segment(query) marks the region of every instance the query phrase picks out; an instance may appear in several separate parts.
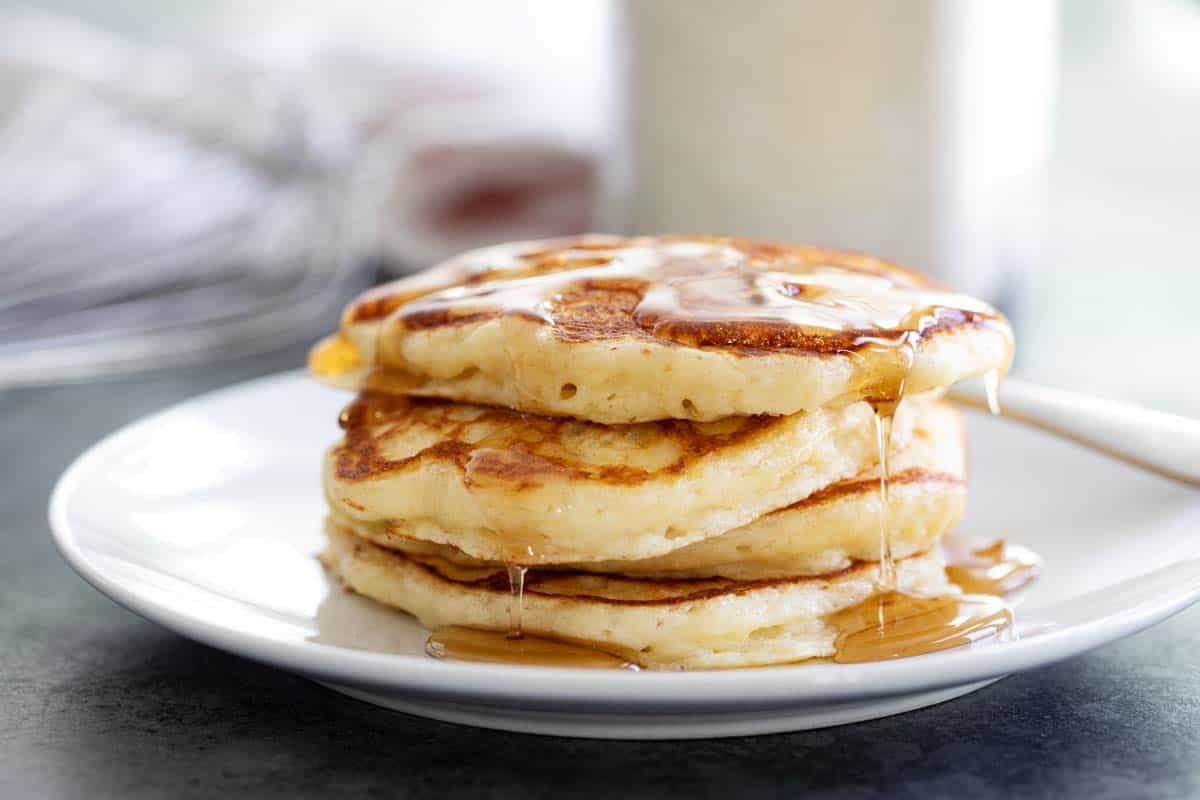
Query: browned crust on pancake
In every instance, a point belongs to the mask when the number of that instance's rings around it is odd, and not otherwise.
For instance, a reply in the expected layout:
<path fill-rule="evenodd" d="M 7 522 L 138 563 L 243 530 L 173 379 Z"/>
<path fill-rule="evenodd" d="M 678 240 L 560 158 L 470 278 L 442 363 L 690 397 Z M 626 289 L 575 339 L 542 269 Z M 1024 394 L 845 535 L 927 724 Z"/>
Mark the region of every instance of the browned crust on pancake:
<path fill-rule="evenodd" d="M 560 250 L 604 250 L 625 245 L 629 240 L 615 237 L 608 241 L 568 240 L 561 248 L 549 250 L 532 250 L 520 256 L 521 265 L 507 268 L 488 268 L 478 271 L 471 271 L 455 259 L 410 279 L 404 279 L 370 290 L 357 300 L 348 310 L 345 321 L 352 324 L 379 320 L 388 316 L 405 304 L 428 294 L 457 286 L 473 286 L 499 278 L 512 279 L 550 274 L 561 271 L 601 265 L 609 261 L 605 258 L 583 258 L 567 259 Z"/>
<path fill-rule="evenodd" d="M 855 352 L 872 346 L 871 337 L 886 336 L 888 331 L 876 328 L 863 328 L 834 331 L 824 334 L 812 334 L 786 322 L 758 321 L 717 322 L 675 319 L 658 322 L 650 315 L 643 315 L 640 325 L 654 324 L 655 335 L 639 329 L 641 336 L 659 343 L 667 342 L 684 346 L 721 348 L 744 356 L 760 356 L 773 354 L 802 352 L 806 354 L 831 355 Z M 940 309 L 935 323 L 921 329 L 921 341 L 943 333 L 973 327 L 986 327 L 995 317 L 954 309 Z"/>
<path fill-rule="evenodd" d="M 341 415 L 345 438 L 333 449 L 336 478 L 349 482 L 368 480 L 403 470 L 419 462 L 439 461 L 450 463 L 465 474 L 469 462 L 473 479 L 501 479 L 514 489 L 533 488 L 550 476 L 625 485 L 639 484 L 660 475 L 679 474 L 695 461 L 718 450 L 746 442 L 768 430 L 783 418 L 764 415 L 729 419 L 718 423 L 696 423 L 681 419 L 608 426 L 573 419 L 532 415 L 492 406 L 470 406 L 483 412 L 470 420 L 450 419 L 451 411 L 466 407 L 447 400 L 398 396 L 375 392 L 363 392 Z M 565 426 L 593 427 L 598 433 L 625 432 L 640 428 L 668 438 L 680 451 L 676 461 L 656 471 L 623 465 L 587 465 L 552 451 Z M 438 430 L 440 441 L 406 458 L 390 459 L 381 453 L 381 446 L 389 437 L 402 435 L 410 426 L 426 422 Z M 491 441 L 472 443 L 460 439 L 469 425 L 491 421 L 501 432 Z M 519 424 L 522 439 L 505 437 L 505 426 Z M 712 432 L 713 425 L 732 427 L 728 432 Z"/>
<path fill-rule="evenodd" d="M 425 330 L 473 324 L 501 317 L 518 317 L 550 328 L 557 339 L 570 343 L 599 342 L 624 339 L 664 346 L 683 346 L 721 349 L 749 357 L 791 352 L 820 355 L 854 352 L 870 346 L 869 339 L 890 333 L 886 329 L 870 328 L 814 333 L 782 321 L 758 320 L 715 321 L 666 318 L 647 312 L 635 313 L 650 282 L 635 277 L 585 278 L 555 295 L 545 318 L 522 310 L 492 310 L 440 308 L 402 312 L 402 306 L 427 294 L 457 286 L 476 286 L 487 281 L 540 276 L 609 263 L 605 257 L 567 257 L 566 251 L 604 250 L 649 243 L 704 242 L 736 248 L 753 263 L 786 272 L 799 266 L 825 264 L 893 279 L 903 285 L 932 288 L 936 285 L 911 270 L 861 254 L 808 246 L 722 236 L 674 236 L 568 240 L 551 249 L 535 249 L 517 256 L 517 265 L 471 271 L 455 260 L 419 276 L 374 290 L 352 305 L 345 317 L 347 325 L 390 318 L 407 330 Z M 956 309 L 940 309 L 936 321 L 922 332 L 924 338 L 964 328 L 987 326 L 999 318 L 993 315 Z"/>
<path fill-rule="evenodd" d="M 634 315 L 647 284 L 635 289 L 627 278 L 621 287 L 603 286 L 601 281 L 589 280 L 555 297 L 549 312 L 552 323 L 536 315 L 520 311 L 472 311 L 468 313 L 453 309 L 434 309 L 402 314 L 400 320 L 408 330 L 442 328 L 472 324 L 503 316 L 518 317 L 551 327 L 557 339 L 570 343 L 631 339 L 664 346 L 716 347 L 749 356 L 786 352 L 799 352 L 827 355 L 857 351 L 871 346 L 870 338 L 887 332 L 874 328 L 849 329 L 814 335 L 792 324 L 764 320 L 724 321 L 661 319 L 652 314 Z M 954 330 L 987 325 L 995 317 L 956 309 L 940 309 L 935 323 L 921 330 L 923 338 Z"/>
<path fill-rule="evenodd" d="M 840 481 L 827 486 L 788 506 L 769 512 L 775 514 L 812 507 L 851 495 L 879 491 L 879 478 L 865 478 Z M 913 467 L 897 473 L 889 474 L 888 483 L 892 486 L 920 483 L 939 483 L 952 486 L 966 486 L 964 478 L 948 473 L 938 472 L 918 467 Z"/>
<path fill-rule="evenodd" d="M 554 599 L 585 601 L 616 606 L 667 606 L 712 599 L 723 596 L 738 596 L 757 590 L 801 583 L 827 582 L 858 572 L 875 571 L 875 562 L 856 561 L 843 569 L 818 575 L 792 576 L 740 581 L 722 578 L 689 578 L 631 577 L 620 575 L 605 575 L 565 569 L 527 569 L 524 581 L 524 593 Z M 451 578 L 441 566 L 450 564 L 435 556 L 417 556 L 381 547 L 356 535 L 343 527 L 335 526 L 342 533 L 354 537 L 353 551 L 359 556 L 366 550 L 375 550 L 380 556 L 407 562 L 421 569 L 436 580 L 463 587 L 508 595 L 511 589 L 507 574 L 503 567 L 483 577 L 472 579 Z M 540 589 L 551 582 L 569 580 L 574 578 L 595 582 L 601 580 L 617 583 L 652 584 L 658 587 L 677 587 L 681 594 L 649 599 L 629 599 L 582 593 L 557 593 Z M 704 586 L 690 591 L 689 587 Z"/>

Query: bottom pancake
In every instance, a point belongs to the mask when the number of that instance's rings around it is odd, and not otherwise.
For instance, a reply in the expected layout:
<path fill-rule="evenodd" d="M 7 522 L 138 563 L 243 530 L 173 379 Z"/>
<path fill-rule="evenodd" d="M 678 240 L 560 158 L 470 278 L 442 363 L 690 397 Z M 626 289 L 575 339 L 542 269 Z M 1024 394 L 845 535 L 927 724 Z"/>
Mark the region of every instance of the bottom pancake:
<path fill-rule="evenodd" d="M 757 580 L 632 578 L 576 572 L 531 570 L 526 577 L 522 614 L 524 630 L 535 635 L 588 642 L 645 667 L 663 669 L 704 669 L 760 666 L 833 656 L 835 634 L 826 617 L 865 600 L 874 590 L 875 564 L 859 563 L 828 575 Z M 496 568 L 463 566 L 434 556 L 419 556 L 383 549 L 331 523 L 323 562 L 348 588 L 389 606 L 409 612 L 430 629 L 453 625 L 503 630 L 508 624 L 510 595 L 506 574 Z M 958 589 L 947 580 L 941 553 L 935 549 L 897 562 L 898 587 L 915 596 L 958 594 Z"/>

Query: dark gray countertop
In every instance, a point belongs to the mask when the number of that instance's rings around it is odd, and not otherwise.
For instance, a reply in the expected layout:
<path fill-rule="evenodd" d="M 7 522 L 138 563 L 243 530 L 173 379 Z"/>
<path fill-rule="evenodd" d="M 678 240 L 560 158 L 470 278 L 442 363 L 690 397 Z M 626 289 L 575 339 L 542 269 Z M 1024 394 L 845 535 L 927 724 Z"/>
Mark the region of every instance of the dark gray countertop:
<path fill-rule="evenodd" d="M 0 797 L 297 797 L 306 795 L 533 798 L 572 796 L 752 797 L 811 794 L 834 797 L 1053 797 L 1120 798 L 1200 795 L 1200 607 L 1151 630 L 1058 666 L 1012 677 L 951 703 L 888 719 L 814 732 L 726 740 L 660 743 L 563 740 L 477 730 L 413 718 L 352 701 L 303 679 L 189 642 L 133 615 L 101 596 L 70 571 L 50 542 L 45 510 L 52 482 L 78 452 L 118 425 L 202 391 L 297 365 L 301 351 L 105 384 L 0 393 L 0 452 L 5 460 L 0 500 Z"/>

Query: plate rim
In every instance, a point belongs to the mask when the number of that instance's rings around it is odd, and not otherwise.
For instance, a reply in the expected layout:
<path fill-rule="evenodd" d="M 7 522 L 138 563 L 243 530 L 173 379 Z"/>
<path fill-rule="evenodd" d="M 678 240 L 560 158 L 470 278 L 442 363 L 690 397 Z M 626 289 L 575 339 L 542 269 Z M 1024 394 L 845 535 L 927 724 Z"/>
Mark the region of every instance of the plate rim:
<path fill-rule="evenodd" d="M 91 586 L 125 608 L 188 639 L 265 664 L 320 680 L 433 697 L 455 697 L 505 705 L 612 708 L 655 710 L 697 708 L 798 706 L 810 703 L 900 695 L 977 682 L 1054 663 L 1123 638 L 1166 619 L 1200 600 L 1200 583 L 1100 619 L 977 650 L 958 650 L 892 661 L 863 664 L 792 664 L 745 670 L 608 672 L 567 668 L 445 662 L 421 656 L 357 650 L 308 640 L 300 641 L 227 627 L 133 589 L 87 558 L 70 520 L 70 502 L 89 468 L 117 446 L 181 410 L 302 380 L 311 385 L 302 368 L 239 382 L 193 396 L 125 424 L 83 450 L 60 475 L 50 495 L 48 513 L 53 542 L 67 563 Z"/>

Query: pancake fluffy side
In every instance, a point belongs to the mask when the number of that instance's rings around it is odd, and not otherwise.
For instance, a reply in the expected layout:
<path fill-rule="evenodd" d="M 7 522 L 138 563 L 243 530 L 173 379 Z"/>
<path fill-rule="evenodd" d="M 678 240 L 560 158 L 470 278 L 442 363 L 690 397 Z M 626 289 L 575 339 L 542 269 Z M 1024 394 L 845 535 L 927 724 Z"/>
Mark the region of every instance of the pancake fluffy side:
<path fill-rule="evenodd" d="M 878 462 L 873 417 L 866 403 L 781 417 L 739 417 L 712 423 L 672 421 L 615 426 L 525 415 L 503 409 L 432 401 L 412 401 L 380 395 L 362 397 L 344 416 L 345 438 L 325 455 L 324 486 L 333 513 L 359 524 L 376 524 L 393 535 L 453 546 L 472 558 L 529 564 L 641 559 L 659 556 L 744 525 L 770 511 L 790 505 L 834 483 L 863 472 Z M 927 412 L 928 400 L 913 397 L 897 413 L 894 441 L 901 447 L 911 438 L 914 420 Z"/>
<path fill-rule="evenodd" d="M 878 467 L 832 484 L 789 506 L 768 513 L 746 525 L 656 557 L 638 560 L 611 560 L 567 565 L 574 570 L 651 577 L 721 577 L 742 580 L 829 573 L 847 568 L 855 562 L 877 560 L 881 520 Z M 961 414 L 947 403 L 930 403 L 917 415 L 911 439 L 904 447 L 894 447 L 890 456 L 889 528 L 894 555 L 901 558 L 926 551 L 962 517 L 966 499 L 964 437 Z M 500 564 L 472 558 L 454 547 L 402 536 L 405 526 L 360 522 L 336 515 L 338 525 L 383 547 L 421 556 L 434 556 L 465 566 L 498 568 Z"/>
<path fill-rule="evenodd" d="M 534 570 L 527 574 L 522 610 L 523 629 L 531 634 L 590 642 L 646 667 L 686 669 L 734 668 L 784 663 L 834 655 L 835 632 L 825 621 L 826 616 L 864 600 L 874 591 L 875 565 L 859 564 L 829 575 L 758 581 L 640 579 Z M 386 550 L 330 524 L 323 562 L 348 588 L 384 604 L 411 613 L 427 628 L 456 625 L 503 630 L 508 625 L 509 589 L 504 571 L 464 567 L 435 557 L 419 557 Z M 946 579 L 942 556 L 936 550 L 897 562 L 897 578 L 902 591 L 920 595 L 958 594 L 958 589 Z"/>

